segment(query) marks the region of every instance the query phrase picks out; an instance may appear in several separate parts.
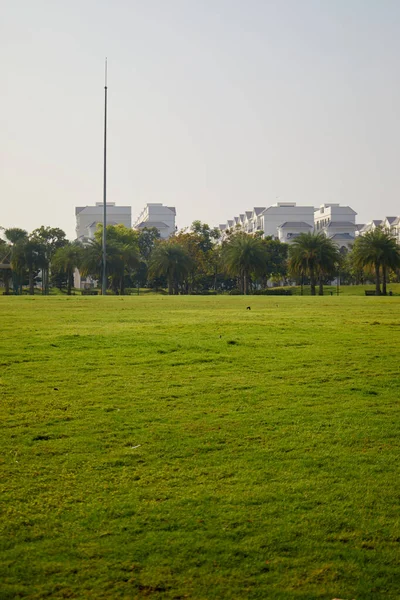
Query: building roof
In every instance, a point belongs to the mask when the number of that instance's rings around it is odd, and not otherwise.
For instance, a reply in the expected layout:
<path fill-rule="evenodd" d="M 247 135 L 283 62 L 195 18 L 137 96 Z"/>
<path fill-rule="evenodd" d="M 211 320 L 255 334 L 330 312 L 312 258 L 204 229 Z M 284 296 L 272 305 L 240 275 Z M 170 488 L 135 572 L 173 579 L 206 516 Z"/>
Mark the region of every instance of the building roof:
<path fill-rule="evenodd" d="M 379 227 L 381 225 L 383 221 L 381 220 L 372 220 L 372 223 L 377 227 Z"/>
<path fill-rule="evenodd" d="M 336 238 L 343 239 L 349 239 L 353 241 L 354 241 L 355 238 L 350 234 L 348 233 L 337 233 L 333 235 L 332 235 L 330 239 L 338 239 Z"/>
<path fill-rule="evenodd" d="M 365 224 L 356 224 L 356 228 L 358 231 L 362 230 L 365 226 Z"/>
<path fill-rule="evenodd" d="M 265 207 L 254 207 L 253 210 L 257 216 L 262 213 L 265 209 Z"/>
<path fill-rule="evenodd" d="M 245 214 L 248 219 L 250 219 L 251 218 L 253 213 L 251 212 L 253 211 L 245 211 Z"/>
<path fill-rule="evenodd" d="M 315 209 L 315 212 L 320 212 L 322 216 L 323 214 L 324 216 L 325 210 L 324 209 L 333 207 L 337 207 L 349 209 L 353 214 L 357 215 L 357 212 L 349 206 L 342 206 L 338 203 L 326 203 L 328 204 L 324 204 L 320 205 L 320 208 Z"/>
<path fill-rule="evenodd" d="M 386 217 L 385 220 L 388 221 L 389 224 L 393 224 L 393 223 L 397 218 L 398 217 L 393 217 L 394 216 L 390 217 Z"/>
<path fill-rule="evenodd" d="M 144 221 L 137 225 L 136 228 L 140 228 L 141 229 L 154 227 L 158 229 L 168 228 L 168 225 L 162 222 L 152 221 Z"/>
<path fill-rule="evenodd" d="M 284 228 L 301 227 L 305 227 L 312 228 L 313 226 L 303 221 L 301 222 L 285 222 L 279 226 L 277 227 L 280 228 Z"/>
<path fill-rule="evenodd" d="M 86 226 L 86 228 L 91 228 L 98 225 L 98 224 L 102 224 L 102 221 L 95 221 L 90 224 L 91 225 Z M 113 220 L 111 221 L 110 222 L 107 218 L 106 224 L 109 225 L 116 225 L 120 224 L 118 222 Z"/>
<path fill-rule="evenodd" d="M 222 231 L 226 229 L 227 227 L 227 225 L 225 224 L 219 224 L 219 229 Z"/>
<path fill-rule="evenodd" d="M 341 221 L 332 221 L 326 226 L 327 228 L 334 227 L 349 227 L 356 228 L 356 226 L 355 224 L 351 222 Z"/>

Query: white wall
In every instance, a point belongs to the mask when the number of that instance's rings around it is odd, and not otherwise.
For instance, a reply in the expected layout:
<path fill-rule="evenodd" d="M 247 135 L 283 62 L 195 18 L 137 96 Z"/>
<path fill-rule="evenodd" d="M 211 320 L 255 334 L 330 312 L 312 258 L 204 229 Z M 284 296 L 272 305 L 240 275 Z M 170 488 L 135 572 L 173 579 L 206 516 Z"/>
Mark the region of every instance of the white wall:
<path fill-rule="evenodd" d="M 264 236 L 278 236 L 277 228 L 285 222 L 304 222 L 308 224 L 312 227 L 314 226 L 314 206 L 298 206 L 294 203 L 279 203 L 265 209 L 261 216 L 261 222 L 264 233 Z"/>
<path fill-rule="evenodd" d="M 134 223 L 133 228 L 137 228 L 142 223 L 148 222 L 150 228 L 153 223 L 162 223 L 166 225 L 166 228 L 159 228 L 160 234 L 164 240 L 175 233 L 175 225 L 176 209 L 173 207 L 169 207 L 165 206 L 160 203 L 148 203 Z"/>
<path fill-rule="evenodd" d="M 93 222 L 103 223 L 103 203 L 96 203 L 96 206 L 76 207 L 75 211 L 76 217 L 76 234 L 77 238 L 83 236 L 92 237 L 93 230 L 89 231 L 88 228 Z M 131 229 L 131 206 L 115 206 L 115 203 L 107 203 L 106 208 L 107 224 L 115 223 L 122 224 Z"/>
<path fill-rule="evenodd" d="M 294 234 L 307 233 L 312 232 L 312 226 L 310 225 L 309 227 L 298 225 L 299 226 L 283 227 L 285 228 L 278 227 L 278 237 L 281 242 L 289 244 L 293 242 L 295 238 Z"/>
<path fill-rule="evenodd" d="M 355 218 L 357 213 L 349 206 L 341 206 L 338 204 L 322 204 L 320 208 L 315 211 L 314 218 L 315 228 L 317 232 L 330 222 L 336 221 L 345 222 L 350 222 L 355 224 Z"/>

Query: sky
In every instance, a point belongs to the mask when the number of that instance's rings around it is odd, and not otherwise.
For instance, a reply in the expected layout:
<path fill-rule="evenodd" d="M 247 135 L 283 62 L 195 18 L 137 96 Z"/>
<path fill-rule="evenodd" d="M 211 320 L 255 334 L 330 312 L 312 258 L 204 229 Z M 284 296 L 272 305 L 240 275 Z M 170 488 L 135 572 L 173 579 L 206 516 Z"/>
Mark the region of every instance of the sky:
<path fill-rule="evenodd" d="M 214 226 L 256 206 L 267 206 L 282 201 L 316 206 L 329 201 L 351 206 L 358 213 L 357 223 L 400 214 L 400 64 L 400 0 L 2 0 L 0 11 L 0 37 L 2 84 L 0 123 L 0 227 L 21 227 L 30 231 L 41 225 L 62 227 L 70 238 L 74 238 L 75 206 L 93 205 L 103 199 L 104 58 L 108 57 L 108 201 L 131 206 L 134 221 L 147 202 L 160 202 L 177 208 L 177 227 L 185 227 L 197 218 Z"/>

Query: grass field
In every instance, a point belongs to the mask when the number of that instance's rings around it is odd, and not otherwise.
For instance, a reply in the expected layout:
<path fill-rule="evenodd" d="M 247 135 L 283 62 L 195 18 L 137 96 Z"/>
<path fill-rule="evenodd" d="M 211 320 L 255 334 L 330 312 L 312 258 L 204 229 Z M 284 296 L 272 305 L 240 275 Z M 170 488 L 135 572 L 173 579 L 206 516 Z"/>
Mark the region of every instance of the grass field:
<path fill-rule="evenodd" d="M 129 598 L 214 599 L 396 599 L 400 598 L 399 423 L 399 370 L 400 298 L 330 297 L 77 297 L 0 297 L 1 505 L 0 598 L 69 598 L 112 599 Z"/>

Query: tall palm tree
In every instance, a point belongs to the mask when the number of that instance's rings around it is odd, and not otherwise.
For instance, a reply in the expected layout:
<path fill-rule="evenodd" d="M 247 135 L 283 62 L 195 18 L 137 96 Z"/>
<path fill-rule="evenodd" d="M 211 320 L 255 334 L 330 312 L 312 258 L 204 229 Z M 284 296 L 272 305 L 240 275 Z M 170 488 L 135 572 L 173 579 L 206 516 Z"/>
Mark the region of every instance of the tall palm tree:
<path fill-rule="evenodd" d="M 28 232 L 20 228 L 9 228 L 4 230 L 4 234 L 6 238 L 11 245 L 11 256 L 10 260 L 12 271 L 12 276 L 14 293 L 22 292 L 22 284 L 25 270 L 24 255 L 22 248 L 23 244 L 28 240 Z"/>
<path fill-rule="evenodd" d="M 4 285 L 5 293 L 7 296 L 9 293 L 10 285 L 10 281 L 12 273 L 11 268 L 11 248 L 9 244 L 4 240 L 0 239 L 0 275 Z"/>
<path fill-rule="evenodd" d="M 24 240 L 28 237 L 28 232 L 25 230 L 18 228 L 9 228 L 4 230 L 4 234 L 6 238 L 13 246 L 19 242 L 23 241 Z"/>
<path fill-rule="evenodd" d="M 90 241 L 84 248 L 82 254 L 82 258 L 80 268 L 80 272 L 83 277 L 87 277 L 89 275 L 100 282 L 102 275 L 103 253 L 102 242 L 95 239 Z M 107 273 L 109 270 L 109 258 L 110 244 L 107 244 L 107 252 L 106 259 Z"/>
<path fill-rule="evenodd" d="M 222 245 L 222 259 L 228 274 L 238 277 L 242 294 L 248 294 L 249 290 L 250 276 L 253 272 L 258 275 L 262 275 L 266 269 L 267 253 L 261 239 L 242 232 L 238 232 L 230 236 L 226 242 Z"/>
<path fill-rule="evenodd" d="M 318 262 L 318 268 L 317 266 L 319 281 L 319 295 L 323 295 L 323 286 L 324 278 L 335 275 L 337 275 L 341 260 L 341 256 L 339 248 L 330 238 L 324 236 L 321 240 Z"/>
<path fill-rule="evenodd" d="M 67 295 L 71 295 L 74 270 L 80 266 L 82 255 L 82 247 L 79 243 L 73 242 L 75 243 L 69 243 L 57 249 L 53 255 L 52 264 L 55 268 L 65 272 L 67 280 Z"/>
<path fill-rule="evenodd" d="M 173 241 L 159 242 L 155 247 L 150 257 L 149 268 L 149 272 L 150 276 L 166 276 L 168 283 L 168 291 L 169 295 L 177 293 L 179 283 L 181 283 L 188 274 L 192 266 L 192 260 L 184 248 L 180 245 Z"/>
<path fill-rule="evenodd" d="M 112 242 L 110 249 L 110 259 L 109 264 L 110 270 L 111 284 L 113 289 L 116 294 L 125 294 L 125 275 L 130 274 L 133 270 L 138 268 L 140 263 L 139 255 L 136 247 L 128 243 L 118 243 Z"/>
<path fill-rule="evenodd" d="M 395 239 L 391 235 L 380 228 L 376 229 L 358 237 L 355 242 L 352 255 L 355 266 L 359 268 L 371 267 L 375 270 L 376 295 L 381 295 L 380 276 L 382 271 L 382 291 L 384 296 L 386 293 L 387 273 L 388 269 L 397 269 L 400 265 L 400 248 L 397 244 Z"/>
<path fill-rule="evenodd" d="M 137 268 L 140 262 L 137 247 L 128 243 L 120 243 L 112 239 L 108 241 L 106 249 L 106 270 L 107 278 L 110 278 L 112 287 L 115 293 L 124 293 L 124 277 L 133 269 Z M 101 280 L 103 259 L 102 250 L 102 242 L 97 239 L 93 239 L 83 250 L 80 270 L 83 276 L 91 275 L 94 279 Z"/>
<path fill-rule="evenodd" d="M 311 295 L 316 295 L 316 288 L 317 278 L 319 279 L 320 287 L 320 293 L 323 293 L 323 277 L 334 274 L 340 259 L 339 252 L 334 243 L 321 232 L 309 232 L 299 234 L 293 241 L 289 248 L 289 269 L 294 274 L 304 276 L 308 276 L 310 280 Z"/>
<path fill-rule="evenodd" d="M 45 248 L 39 241 L 33 238 L 29 238 L 19 243 L 23 255 L 23 259 L 25 266 L 28 271 L 29 289 L 30 296 L 34 294 L 34 281 L 35 271 L 37 272 L 41 269 L 43 270 L 47 263 L 45 256 Z"/>

